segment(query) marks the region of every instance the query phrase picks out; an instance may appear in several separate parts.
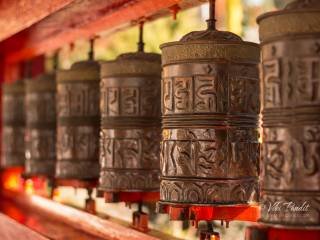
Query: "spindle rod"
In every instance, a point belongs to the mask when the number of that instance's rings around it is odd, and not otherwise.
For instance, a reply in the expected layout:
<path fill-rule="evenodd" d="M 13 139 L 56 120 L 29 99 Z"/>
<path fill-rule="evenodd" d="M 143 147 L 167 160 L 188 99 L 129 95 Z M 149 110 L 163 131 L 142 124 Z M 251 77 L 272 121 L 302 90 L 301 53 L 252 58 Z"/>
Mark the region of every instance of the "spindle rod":
<path fill-rule="evenodd" d="M 138 46 L 138 52 L 143 52 L 144 50 L 144 45 L 145 45 L 143 41 L 143 33 L 144 21 L 140 21 L 139 24 L 139 40 L 137 44 Z"/>
<path fill-rule="evenodd" d="M 88 55 L 89 59 L 90 60 L 94 60 L 94 44 L 95 38 L 91 38 L 90 41 L 90 47 Z"/>
<path fill-rule="evenodd" d="M 215 4 L 216 0 L 209 0 L 209 19 L 207 21 L 207 25 L 208 29 L 212 30 L 216 30 L 216 26 L 215 11 Z"/>

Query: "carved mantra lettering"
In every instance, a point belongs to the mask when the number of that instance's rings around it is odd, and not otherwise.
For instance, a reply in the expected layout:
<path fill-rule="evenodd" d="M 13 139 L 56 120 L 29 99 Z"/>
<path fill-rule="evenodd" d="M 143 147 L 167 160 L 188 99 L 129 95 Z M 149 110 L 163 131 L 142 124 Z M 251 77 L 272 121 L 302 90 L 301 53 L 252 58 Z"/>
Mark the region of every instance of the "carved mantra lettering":
<path fill-rule="evenodd" d="M 217 112 L 221 113 L 226 112 L 257 113 L 259 112 L 259 85 L 258 80 L 244 77 L 231 77 L 227 79 L 221 75 L 215 76 L 209 75 L 207 76 L 181 77 L 167 77 L 162 80 L 162 87 L 163 91 L 162 95 L 163 103 L 162 111 L 164 115 L 188 113 L 213 113 Z M 228 94 L 227 86 L 229 86 L 229 97 Z"/>
<path fill-rule="evenodd" d="M 25 145 L 24 138 L 25 128 L 23 127 L 16 127 L 4 126 L 2 130 L 2 154 L 3 158 L 2 159 L 2 166 L 6 167 L 15 166 L 22 166 L 24 165 L 25 155 Z"/>
<path fill-rule="evenodd" d="M 312 226 L 320 224 L 319 214 L 320 210 L 319 198 L 320 184 L 320 116 L 319 112 L 320 96 L 320 57 L 315 48 L 316 43 L 313 39 L 304 39 L 300 38 L 293 40 L 281 40 L 263 45 L 264 58 L 263 63 L 263 95 L 264 99 L 263 106 L 263 139 L 261 161 L 262 193 L 262 206 L 272 205 L 279 201 L 286 201 L 298 204 L 305 200 L 310 206 L 309 211 L 304 213 L 291 211 L 284 211 L 276 213 L 271 213 L 262 208 L 262 220 L 265 222 L 284 225 L 291 225 Z"/>
<path fill-rule="evenodd" d="M 55 94 L 54 92 L 52 93 L 49 92 L 45 93 L 30 93 L 26 94 L 26 98 L 25 100 L 28 111 L 26 111 L 26 116 L 27 126 L 29 122 L 31 124 L 33 123 L 35 124 L 40 123 L 38 124 L 55 123 L 56 121 L 56 103 Z"/>
<path fill-rule="evenodd" d="M 263 63 L 263 69 L 264 73 L 263 77 L 264 87 L 264 105 L 265 109 L 273 108 L 286 107 L 309 105 L 320 103 L 320 57 L 313 57 L 289 58 L 283 57 L 265 61 Z"/>
<path fill-rule="evenodd" d="M 162 101 L 163 124 L 160 167 L 161 171 L 161 190 L 160 195 L 161 201 L 169 203 L 222 204 L 246 203 L 257 200 L 257 185 L 259 150 L 257 123 L 257 115 L 259 111 L 259 84 L 256 66 L 246 66 L 238 64 L 209 63 L 187 63 L 165 66 L 162 82 Z M 218 180 L 224 178 L 224 182 Z"/>
<path fill-rule="evenodd" d="M 2 153 L 1 166 L 6 167 L 24 166 L 25 158 L 25 145 L 24 141 L 25 129 L 25 115 L 24 98 L 24 94 L 15 94 L 3 93 L 3 102 L 2 117 L 3 121 L 2 136 Z"/>
<path fill-rule="evenodd" d="M 108 168 L 121 169 L 159 169 L 159 159 L 158 152 L 159 154 L 160 130 L 157 128 L 152 128 L 148 129 L 139 129 L 121 130 L 117 130 L 117 134 L 121 135 L 121 137 L 112 137 L 114 131 L 110 130 L 101 130 L 101 153 L 100 159 L 102 159 L 102 167 Z"/>
<path fill-rule="evenodd" d="M 257 132 L 253 129 L 242 129 L 232 129 L 228 132 L 227 130 L 201 129 L 174 129 L 166 130 L 165 134 L 170 137 L 163 137 L 161 156 L 161 168 L 163 177 L 187 177 L 222 178 L 257 177 L 257 168 L 259 156 L 259 145 L 257 141 Z"/>
<path fill-rule="evenodd" d="M 58 113 L 58 117 L 78 117 L 85 116 L 83 117 L 95 116 L 99 116 L 99 96 L 98 91 L 99 87 L 98 83 L 89 84 L 81 83 L 64 83 L 58 85 L 57 109 Z"/>
<path fill-rule="evenodd" d="M 98 155 L 98 143 L 97 139 L 98 131 L 95 127 L 91 127 L 87 126 L 87 127 L 82 126 L 78 127 L 64 126 L 59 126 L 57 134 L 57 153 L 58 159 L 95 159 Z"/>
<path fill-rule="evenodd" d="M 153 127 L 159 125 L 160 119 L 160 79 L 154 77 L 152 78 L 138 77 L 131 79 L 127 77 L 115 79 L 102 79 L 100 86 L 101 92 L 100 104 L 101 108 L 102 121 L 111 119 L 115 120 L 103 125 L 100 132 L 100 160 L 101 166 L 100 181 L 100 189 L 106 191 L 159 191 L 159 159 L 161 132 L 160 127 Z M 142 116 L 144 121 L 140 121 Z"/>
<path fill-rule="evenodd" d="M 49 92 L 27 92 L 25 100 L 27 110 L 26 115 L 26 132 L 25 136 L 26 152 L 26 175 L 37 175 L 54 176 L 54 169 L 56 158 L 56 106 L 55 91 Z"/>
<path fill-rule="evenodd" d="M 160 113 L 159 112 L 159 104 L 151 104 L 159 101 L 160 91 L 160 85 L 158 89 L 155 87 L 159 84 L 151 82 L 149 84 L 154 84 L 154 87 L 150 86 L 149 87 L 147 82 L 145 87 L 111 87 L 104 83 L 108 80 L 102 80 L 101 87 L 101 111 L 102 117 L 132 116 L 137 116 L 158 117 Z"/>
<path fill-rule="evenodd" d="M 99 175 L 99 163 L 98 159 L 99 155 L 99 126 L 96 121 L 99 116 L 99 82 L 91 80 L 87 82 L 58 83 L 57 102 L 58 125 L 57 132 L 57 156 L 56 177 L 61 178 L 90 179 L 96 179 Z"/>
<path fill-rule="evenodd" d="M 6 113 L 2 115 L 5 126 L 7 124 L 9 125 L 13 123 L 17 123 L 18 122 L 23 125 L 25 120 L 24 98 L 24 94 L 17 95 L 9 94 L 5 94 L 3 97 L 3 113 Z"/>

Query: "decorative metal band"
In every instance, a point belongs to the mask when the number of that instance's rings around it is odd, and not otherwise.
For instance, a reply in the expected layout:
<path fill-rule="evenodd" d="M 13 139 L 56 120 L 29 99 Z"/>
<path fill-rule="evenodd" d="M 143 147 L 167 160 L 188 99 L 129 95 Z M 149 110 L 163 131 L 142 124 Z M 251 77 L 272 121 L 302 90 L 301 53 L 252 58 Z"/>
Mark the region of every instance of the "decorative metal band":
<path fill-rule="evenodd" d="M 55 78 L 56 78 L 55 74 L 51 73 L 53 74 L 45 74 L 41 75 L 35 79 L 31 79 L 26 81 L 26 92 L 30 93 L 33 92 L 55 92 L 56 90 L 56 83 Z"/>
<path fill-rule="evenodd" d="M 262 212 L 261 221 L 273 225 L 292 226 L 302 228 L 314 227 L 320 224 L 319 212 L 320 206 L 320 159 L 319 155 L 320 139 L 320 122 L 319 118 L 320 100 L 320 59 L 319 30 L 313 27 L 308 17 L 298 12 L 299 19 L 291 20 L 300 27 L 304 26 L 304 30 L 294 29 L 303 33 L 307 30 L 315 30 L 319 33 L 304 35 L 299 35 L 298 31 L 295 37 L 278 36 L 281 38 L 264 44 L 262 50 L 262 111 L 263 126 L 261 164 L 262 191 L 261 196 Z M 281 16 L 286 18 L 288 14 L 270 17 L 280 25 L 276 19 Z M 309 206 L 307 210 L 301 208 L 304 203 Z M 309 16 L 314 16 L 311 10 Z M 292 209 L 294 206 L 298 210 Z"/>
<path fill-rule="evenodd" d="M 100 67 L 98 62 L 92 61 L 86 61 L 82 62 L 78 62 L 72 65 L 71 69 L 67 70 L 61 70 L 57 72 L 57 81 L 58 83 L 67 82 L 89 81 L 90 82 L 92 81 L 99 82 L 100 78 Z"/>
<path fill-rule="evenodd" d="M 25 148 L 24 135 L 25 131 L 24 127 L 19 127 L 3 126 L 2 133 L 2 152 L 1 150 L 2 157 L 1 162 L 1 166 L 5 168 L 8 167 L 24 166 L 25 162 Z"/>
<path fill-rule="evenodd" d="M 94 159 L 93 160 L 83 159 L 69 159 L 67 160 L 58 160 L 56 164 L 56 168 L 55 177 L 61 179 L 73 179 L 86 180 L 90 180 L 97 179 L 99 176 L 99 171 L 100 169 L 99 162 Z"/>
<path fill-rule="evenodd" d="M 141 192 L 150 191 L 159 191 L 159 172 L 157 169 L 153 170 L 147 169 L 105 169 L 100 175 L 99 186 L 100 184 L 99 190 L 108 191 L 137 191 Z"/>
<path fill-rule="evenodd" d="M 101 119 L 101 127 L 105 129 L 114 128 L 137 128 L 156 127 L 161 127 L 161 122 L 159 118 L 151 117 L 107 117 Z"/>
<path fill-rule="evenodd" d="M 253 116 L 249 114 L 248 115 L 242 114 L 244 115 L 221 114 L 204 114 L 198 115 L 188 114 L 190 115 L 184 114 L 179 115 L 169 116 L 162 117 L 162 121 L 163 125 L 169 128 L 189 127 L 191 128 L 195 126 L 200 127 L 206 128 L 223 126 L 236 127 L 258 127 L 258 116 Z M 183 120 L 183 126 L 180 124 Z M 196 120 L 194 119 L 196 115 Z"/>
<path fill-rule="evenodd" d="M 24 94 L 25 90 L 25 85 L 23 80 L 19 80 L 13 83 L 3 83 L 3 94 Z"/>
<path fill-rule="evenodd" d="M 161 75 L 161 67 L 160 62 L 141 61 L 125 60 L 120 61 L 114 60 L 116 61 L 102 62 L 101 63 L 101 77 L 103 78 L 107 77 L 126 76 L 135 76 L 139 75 L 144 76 L 151 76 L 160 77 Z"/>
<path fill-rule="evenodd" d="M 320 229 L 319 221 L 320 215 L 320 192 L 318 191 L 309 192 L 283 191 L 275 191 L 267 192 L 263 191 L 261 201 L 263 204 L 261 208 L 261 217 L 260 221 L 267 224 L 276 225 L 288 228 L 288 227 L 303 228 L 316 228 Z"/>
<path fill-rule="evenodd" d="M 209 41 L 206 42 L 202 41 L 194 41 L 190 42 L 176 42 L 168 44 L 161 45 L 162 53 L 162 65 L 164 66 L 168 64 L 174 64 L 174 63 L 195 61 L 199 62 L 199 60 L 220 59 L 221 61 L 244 62 L 252 63 L 255 62 L 259 62 L 260 58 L 260 49 L 258 45 L 250 43 L 245 42 L 236 44 L 230 43 L 213 43 Z"/>
<path fill-rule="evenodd" d="M 35 160 L 26 160 L 24 176 L 26 177 L 41 176 L 53 177 L 55 172 L 55 161 L 49 161 L 46 159 L 39 159 Z"/>
<path fill-rule="evenodd" d="M 294 11 L 286 10 L 270 14 L 263 15 L 258 18 L 259 28 L 259 35 L 262 42 L 270 40 L 279 37 L 290 35 L 295 35 L 315 33 L 320 33 L 320 10 L 314 9 L 316 10 Z"/>
<path fill-rule="evenodd" d="M 99 128 L 100 124 L 100 119 L 98 116 L 94 116 L 92 117 L 80 117 L 82 118 L 76 117 L 62 117 L 58 118 L 58 125 L 61 126 L 91 126 Z"/>
<path fill-rule="evenodd" d="M 192 204 L 199 204 L 203 205 L 210 204 L 243 204 L 257 202 L 259 193 L 258 188 L 258 183 L 256 179 L 241 180 L 204 180 L 206 179 L 196 180 L 188 178 L 181 179 L 163 180 L 162 179 L 160 187 L 160 201 L 169 203 Z"/>

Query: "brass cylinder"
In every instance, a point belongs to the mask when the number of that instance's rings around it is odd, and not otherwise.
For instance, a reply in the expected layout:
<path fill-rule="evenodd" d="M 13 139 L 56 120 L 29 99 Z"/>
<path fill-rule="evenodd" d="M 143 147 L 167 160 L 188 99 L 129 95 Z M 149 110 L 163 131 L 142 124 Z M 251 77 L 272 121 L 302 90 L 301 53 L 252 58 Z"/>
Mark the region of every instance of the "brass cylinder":
<path fill-rule="evenodd" d="M 101 124 L 100 139 L 101 143 L 100 154 L 101 171 L 99 185 L 99 189 L 106 192 L 115 192 L 119 191 L 128 192 L 136 192 L 159 191 L 159 172 L 160 138 L 161 134 L 160 125 L 160 92 L 161 62 L 160 55 L 150 53 L 139 52 L 120 55 L 116 60 L 101 63 L 101 75 L 102 79 L 100 88 Z"/>
<path fill-rule="evenodd" d="M 316 0 L 293 1 L 283 10 L 264 14 L 257 19 L 260 26 L 260 37 L 262 44 L 262 114 L 263 126 L 261 164 L 261 202 L 262 206 L 261 221 L 267 224 L 300 227 L 319 227 L 320 221 L 320 104 L 320 1 Z"/>
<path fill-rule="evenodd" d="M 25 176 L 29 177 L 34 176 L 40 176 L 53 177 L 55 172 L 56 152 L 56 87 L 55 74 L 44 74 L 34 79 L 26 81 L 26 94 L 25 98 L 26 116 L 26 132 L 25 136 L 26 152 Z"/>
<path fill-rule="evenodd" d="M 57 179 L 88 180 L 94 180 L 98 179 L 99 173 L 99 119 L 100 115 L 99 110 L 99 77 L 100 68 L 98 62 L 92 61 L 75 62 L 69 70 L 62 70 L 57 72 L 57 161 L 55 175 Z"/>
<path fill-rule="evenodd" d="M 24 81 L 20 80 L 13 83 L 3 83 L 2 104 L 2 122 L 3 126 L 2 133 L 2 157 L 1 166 L 2 168 L 17 167 L 23 167 L 25 163 L 25 144 L 24 140 L 25 128 L 25 108 L 24 104 L 25 90 L 25 86 Z"/>
<path fill-rule="evenodd" d="M 162 119 L 163 123 L 161 155 L 161 169 L 160 204 L 222 205 L 244 204 L 256 202 L 258 194 L 258 164 L 259 154 L 258 131 L 259 96 L 259 79 L 258 68 L 260 48 L 257 44 L 246 42 L 236 35 L 229 32 L 223 32 L 215 30 L 210 22 L 208 30 L 189 33 L 177 42 L 166 43 L 161 46 L 162 54 Z"/>

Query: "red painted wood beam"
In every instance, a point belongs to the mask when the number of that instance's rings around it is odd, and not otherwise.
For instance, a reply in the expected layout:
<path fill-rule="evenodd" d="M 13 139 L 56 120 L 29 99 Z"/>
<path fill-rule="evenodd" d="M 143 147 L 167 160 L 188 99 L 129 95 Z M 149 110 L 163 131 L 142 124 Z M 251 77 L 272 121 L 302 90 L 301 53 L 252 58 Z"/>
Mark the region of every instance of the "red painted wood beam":
<path fill-rule="evenodd" d="M 3 240 L 21 239 L 40 240 L 48 240 L 50 239 L 46 238 L 24 226 L 4 215 L 0 213 L 0 230 L 1 228 L 0 235 L 0 239 Z"/>
<path fill-rule="evenodd" d="M 53 201 L 45 198 L 33 195 L 27 195 L 21 192 L 16 192 L 7 190 L 3 190 L 2 195 L 0 195 L 0 199 L 7 199 L 11 201 L 19 208 L 25 208 L 51 219 L 55 219 L 61 223 L 67 224 L 66 225 L 103 239 L 122 240 L 178 240 L 180 239 L 152 230 L 147 233 L 140 232 L 132 228 L 127 224 L 120 224 L 119 221 L 112 221 L 112 219 L 105 219 L 65 205 Z"/>
<path fill-rule="evenodd" d="M 116 30 L 130 25 L 131 20 L 136 20 L 142 17 L 147 17 L 151 19 L 170 14 L 171 12 L 170 8 L 177 4 L 183 9 L 198 5 L 202 2 L 198 0 L 114 0 L 106 1 L 96 0 L 84 1 L 76 0 L 64 8 L 51 15 L 27 29 L 0 43 L 0 53 L 4 54 L 7 63 L 17 62 L 54 50 L 74 41 L 81 38 L 90 38 L 101 31 L 108 30 Z"/>
<path fill-rule="evenodd" d="M 3 21 L 0 21 L 0 41 L 7 38 L 24 29 L 39 21 L 49 15 L 66 6 L 75 0 L 52 0 L 48 1 L 38 0 L 0 0 L 0 19 Z"/>

